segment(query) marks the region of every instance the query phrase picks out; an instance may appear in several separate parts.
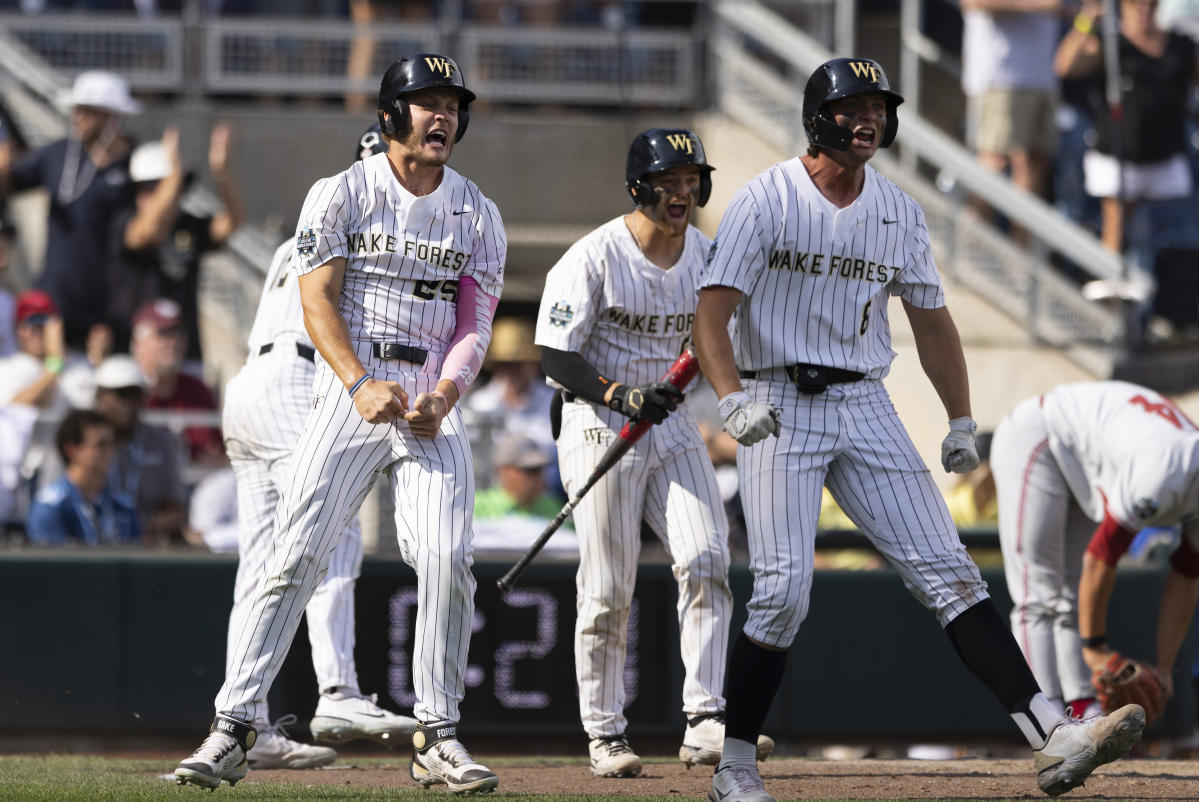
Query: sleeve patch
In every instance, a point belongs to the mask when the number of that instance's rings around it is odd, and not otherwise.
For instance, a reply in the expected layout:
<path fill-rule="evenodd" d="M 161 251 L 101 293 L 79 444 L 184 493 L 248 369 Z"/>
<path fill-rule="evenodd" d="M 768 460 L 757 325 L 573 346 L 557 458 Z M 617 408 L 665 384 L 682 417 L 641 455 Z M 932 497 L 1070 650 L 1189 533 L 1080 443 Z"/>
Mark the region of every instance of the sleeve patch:
<path fill-rule="evenodd" d="M 317 236 L 312 228 L 304 228 L 297 237 L 296 244 L 296 250 L 299 256 L 307 256 L 313 254 L 316 249 L 318 240 Z"/>
<path fill-rule="evenodd" d="M 551 307 L 548 313 L 548 322 L 553 326 L 562 327 L 566 327 L 573 318 L 573 310 L 571 306 L 564 302 L 560 301 L 554 303 Z"/>

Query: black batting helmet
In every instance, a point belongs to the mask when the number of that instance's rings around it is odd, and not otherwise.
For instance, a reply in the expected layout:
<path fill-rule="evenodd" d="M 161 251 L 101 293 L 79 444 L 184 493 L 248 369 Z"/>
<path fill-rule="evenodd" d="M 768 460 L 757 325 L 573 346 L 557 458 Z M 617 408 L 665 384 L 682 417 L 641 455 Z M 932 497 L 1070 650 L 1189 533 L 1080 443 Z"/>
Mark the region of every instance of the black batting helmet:
<path fill-rule="evenodd" d="M 360 136 L 355 153 L 355 161 L 367 158 L 372 155 L 383 153 L 388 150 L 388 145 L 383 136 L 380 124 L 376 122 Z"/>
<path fill-rule="evenodd" d="M 903 101 L 903 97 L 891 89 L 887 78 L 879 62 L 864 58 L 836 58 L 826 62 L 816 69 L 808 80 L 804 92 L 802 115 L 804 127 L 811 145 L 838 150 L 846 150 L 853 138 L 852 130 L 837 124 L 827 112 L 826 106 L 831 100 L 869 92 L 879 92 L 886 98 L 887 118 L 880 147 L 889 147 L 896 136 L 898 124 L 896 109 Z"/>
<path fill-rule="evenodd" d="M 654 193 L 645 178 L 650 174 L 678 166 L 695 164 L 700 167 L 700 190 L 697 202 L 700 207 L 704 206 L 710 197 L 712 186 L 710 174 L 715 168 L 707 163 L 706 156 L 700 139 L 693 131 L 683 128 L 651 128 L 637 135 L 629 149 L 626 165 L 626 186 L 634 205 L 638 207 L 652 205 L 654 201 Z"/>
<path fill-rule="evenodd" d="M 408 104 L 403 96 L 411 93 L 430 88 L 444 87 L 456 90 L 459 96 L 458 125 L 455 143 L 463 137 L 469 121 L 469 105 L 476 98 L 475 94 L 466 88 L 462 74 L 456 62 L 445 56 L 427 53 L 420 53 L 395 60 L 387 69 L 381 82 L 378 99 L 380 129 L 390 137 L 395 137 L 410 124 Z M 390 115 L 390 119 L 384 117 L 384 112 Z"/>

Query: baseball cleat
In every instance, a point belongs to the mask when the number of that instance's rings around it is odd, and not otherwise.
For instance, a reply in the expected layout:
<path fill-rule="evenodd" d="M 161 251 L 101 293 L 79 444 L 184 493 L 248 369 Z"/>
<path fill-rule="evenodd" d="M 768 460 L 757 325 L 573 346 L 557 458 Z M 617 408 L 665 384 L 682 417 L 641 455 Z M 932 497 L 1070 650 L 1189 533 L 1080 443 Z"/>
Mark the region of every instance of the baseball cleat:
<path fill-rule="evenodd" d="M 725 735 L 725 718 L 723 712 L 699 715 L 689 719 L 682 744 L 679 750 L 679 759 L 685 763 L 688 769 L 694 765 L 717 765 L 721 757 Z M 757 759 L 762 762 L 775 750 L 775 742 L 769 736 L 759 735 L 757 741 Z"/>
<path fill-rule="evenodd" d="M 178 785 L 192 784 L 214 791 L 224 779 L 232 786 L 245 777 L 248 770 L 246 755 L 247 749 L 252 747 L 256 741 L 256 731 L 249 724 L 227 716 L 218 715 L 214 720 L 209 734 L 201 745 L 191 756 L 180 763 L 174 773 Z"/>
<path fill-rule="evenodd" d="M 729 765 L 714 772 L 712 786 L 707 795 L 708 802 L 774 802 L 774 798 L 766 792 L 760 775 L 755 766 Z"/>
<path fill-rule="evenodd" d="M 369 695 L 337 699 L 324 694 L 320 697 L 314 716 L 309 724 L 314 740 L 339 744 L 358 739 L 367 739 L 390 745 L 402 743 L 415 733 L 419 724 L 416 719 L 396 714 L 381 708 L 377 705 L 377 695 Z"/>
<path fill-rule="evenodd" d="M 589 743 L 591 774 L 598 777 L 634 777 L 641 773 L 642 761 L 633 751 L 624 735 L 613 736 L 592 738 Z"/>
<path fill-rule="evenodd" d="M 259 730 L 254 746 L 245 754 L 251 769 L 296 769 L 315 768 L 327 765 L 336 760 L 337 754 L 335 750 L 327 747 L 305 744 L 288 738 L 285 727 L 296 724 L 297 718 L 294 714 L 289 714 L 278 719 L 271 725 L 264 726 Z"/>
<path fill-rule="evenodd" d="M 1083 784 L 1086 778 L 1099 766 L 1125 757 L 1141 736 L 1146 723 L 1144 710 L 1140 705 L 1129 704 L 1104 717 L 1087 720 L 1068 720 L 1056 726 L 1043 748 L 1034 752 L 1039 787 L 1049 796 L 1057 796 Z"/>
<path fill-rule="evenodd" d="M 419 724 L 412 738 L 414 752 L 410 767 L 410 776 L 426 789 L 435 784 L 445 784 L 451 792 L 458 794 L 490 793 L 498 786 L 498 777 L 486 767 L 476 762 L 466 749 L 456 738 L 456 722 L 440 722 L 428 725 Z"/>

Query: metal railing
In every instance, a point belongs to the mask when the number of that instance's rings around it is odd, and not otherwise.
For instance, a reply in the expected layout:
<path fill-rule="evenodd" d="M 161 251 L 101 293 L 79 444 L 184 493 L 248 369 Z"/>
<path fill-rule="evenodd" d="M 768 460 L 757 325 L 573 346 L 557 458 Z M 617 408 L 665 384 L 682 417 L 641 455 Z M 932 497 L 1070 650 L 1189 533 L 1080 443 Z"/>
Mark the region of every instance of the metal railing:
<path fill-rule="evenodd" d="M 971 152 L 917 115 L 902 114 L 896 146 L 913 157 L 914 166 L 903 165 L 889 153 L 880 153 L 873 162 L 882 173 L 892 176 L 924 206 L 938 260 L 952 275 L 1024 322 L 1032 336 L 1053 345 L 1072 348 L 1080 344 L 1101 348 L 1074 356 L 1092 368 L 1107 364 L 1110 349 L 1122 346 L 1124 333 L 1120 312 L 1082 300 L 1078 287 L 1060 276 L 1046 256 L 1058 252 L 1094 279 L 1115 279 L 1121 277 L 1121 261 L 1088 232 L 1039 199 L 1016 188 L 1000 176 L 980 166 Z M 718 0 L 714 9 L 715 27 L 711 35 L 715 105 L 735 119 L 753 121 L 752 125 L 765 140 L 789 153 L 801 153 L 808 147 L 802 125 L 802 91 L 808 75 L 833 54 L 824 46 L 754 0 Z M 964 191 L 987 200 L 988 204 L 1026 231 L 1035 242 L 1031 251 L 1017 247 L 992 227 L 964 213 L 960 197 L 940 192 L 919 170 L 920 165 L 951 179 Z"/>

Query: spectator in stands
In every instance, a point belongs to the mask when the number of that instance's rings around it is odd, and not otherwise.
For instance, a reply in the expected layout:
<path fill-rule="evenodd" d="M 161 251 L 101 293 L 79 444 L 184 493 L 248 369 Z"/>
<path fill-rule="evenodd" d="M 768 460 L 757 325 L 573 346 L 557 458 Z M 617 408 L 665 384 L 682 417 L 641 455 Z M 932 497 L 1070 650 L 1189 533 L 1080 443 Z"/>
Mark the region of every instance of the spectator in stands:
<path fill-rule="evenodd" d="M 8 267 L 15 234 L 12 222 L 0 211 L 0 358 L 10 356 L 16 349 L 14 336 L 15 328 L 15 300 L 13 295 L 4 284 L 8 273 Z"/>
<path fill-rule="evenodd" d="M 39 188 L 47 190 L 50 198 L 44 266 L 34 285 L 50 294 L 63 315 L 67 345 L 84 351 L 91 328 L 102 324 L 107 292 L 105 261 L 108 254 L 108 236 L 110 216 L 124 204 L 128 190 L 128 139 L 122 133 L 123 117 L 141 112 L 141 105 L 131 98 L 127 82 L 117 74 L 92 70 L 79 75 L 66 101 L 72 106 L 70 136 L 28 153 L 15 162 L 12 143 L 0 142 L 0 201 L 10 192 Z"/>
<path fill-rule="evenodd" d="M 1050 163 L 1059 138 L 1055 117 L 1057 102 L 1057 83 L 1053 70 L 1053 59 L 1059 35 L 1062 0 L 962 0 L 963 32 L 962 55 L 963 62 L 962 83 L 968 102 L 968 139 L 982 164 L 999 173 L 1009 169 L 1012 183 L 1032 194 L 1046 198 Z"/>
<path fill-rule="evenodd" d="M 1086 192 L 1101 199 L 1103 243 L 1110 249 L 1120 253 L 1125 246 L 1124 224 L 1137 202 L 1186 198 L 1192 193 L 1192 178 L 1186 155 L 1186 115 L 1191 84 L 1199 70 L 1195 43 L 1189 37 L 1161 29 L 1153 17 L 1157 0 L 1121 0 L 1119 19 L 1120 116 L 1118 124 L 1107 105 L 1102 82 L 1096 82 L 1091 104 L 1098 135 L 1094 147 L 1084 155 Z M 1057 74 L 1064 78 L 1104 75 L 1104 57 L 1099 18 L 1103 6 L 1101 0 L 1085 0 L 1074 22 L 1058 47 L 1054 64 Z"/>
<path fill-rule="evenodd" d="M 179 305 L 186 336 L 187 358 L 199 364 L 202 357 L 198 313 L 198 286 L 201 256 L 223 245 L 244 219 L 243 204 L 232 177 L 229 154 L 230 126 L 218 123 L 211 132 L 208 157 L 209 168 L 223 207 L 217 214 L 196 215 L 180 208 L 182 197 L 194 175 L 184 170 L 180 160 L 178 129 L 166 128 L 161 140 L 144 143 L 134 150 L 128 167 L 134 201 L 114 216 L 110 236 L 111 256 L 108 263 L 109 290 L 105 319 L 113 332 L 115 348 L 120 352 L 129 349 L 131 320 L 140 306 L 157 298 L 169 298 Z"/>
<path fill-rule="evenodd" d="M 107 486 L 108 476 L 116 456 L 116 439 L 113 427 L 101 414 L 91 410 L 72 410 L 63 420 L 56 433 L 56 445 L 66 468 L 64 476 L 38 493 L 28 518 L 27 537 L 31 543 L 39 545 L 109 545 L 138 543 L 140 538 L 136 509 L 132 499 L 112 492 Z"/>
<path fill-rule="evenodd" d="M 490 374 L 489 380 L 469 393 L 463 400 L 463 407 L 491 424 L 484 431 L 493 431 L 493 440 L 487 446 L 496 447 L 503 433 L 521 433 L 533 439 L 545 452 L 552 466 L 556 466 L 556 448 L 550 422 L 550 408 L 555 392 L 546 383 L 540 365 L 540 348 L 533 343 L 534 325 L 532 321 L 510 317 L 502 317 L 495 320 L 484 370 Z M 559 487 L 557 470 L 551 470 L 546 478 L 551 488 Z"/>
<path fill-rule="evenodd" d="M 212 552 L 237 554 L 239 550 L 236 481 L 233 469 L 227 465 L 208 473 L 198 482 L 192 492 L 189 504 L 189 526 L 203 544 Z"/>
<path fill-rule="evenodd" d="M 184 318 L 180 306 L 172 300 L 161 298 L 144 303 L 135 313 L 132 320 L 131 354 L 146 381 L 145 408 L 152 409 L 216 412 L 218 408 L 214 395 L 200 379 L 182 371 L 187 344 Z M 208 426 L 188 426 L 183 432 L 192 461 L 209 462 L 224 460 L 224 448 L 219 428 Z"/>
<path fill-rule="evenodd" d="M 0 523 L 27 511 L 19 492 L 25 477 L 31 477 L 43 467 L 52 445 L 52 434 L 38 435 L 38 415 L 61 416 L 72 406 L 89 406 L 92 389 L 90 368 L 82 358 L 65 356 L 63 339 L 63 322 L 50 296 L 39 290 L 28 290 L 17 297 L 14 332 L 17 349 L 15 353 L 0 359 Z"/>
<path fill-rule="evenodd" d="M 510 432 L 499 440 L 493 454 L 494 486 L 476 493 L 474 512 L 475 549 L 526 549 L 560 511 L 562 502 L 546 490 L 545 469 L 552 461 L 543 448 L 528 436 Z M 563 526 L 569 532 L 555 534 L 547 548 L 577 552 L 578 544 L 573 531 L 573 524 L 568 517 Z"/>
<path fill-rule="evenodd" d="M 135 499 L 144 542 L 150 545 L 166 545 L 185 542 L 186 489 L 183 481 L 179 439 L 167 429 L 142 422 L 140 418 L 147 381 L 133 359 L 125 354 L 107 357 L 95 371 L 95 408 L 114 426 L 118 447 L 117 460 L 110 473 L 110 491 Z"/>

